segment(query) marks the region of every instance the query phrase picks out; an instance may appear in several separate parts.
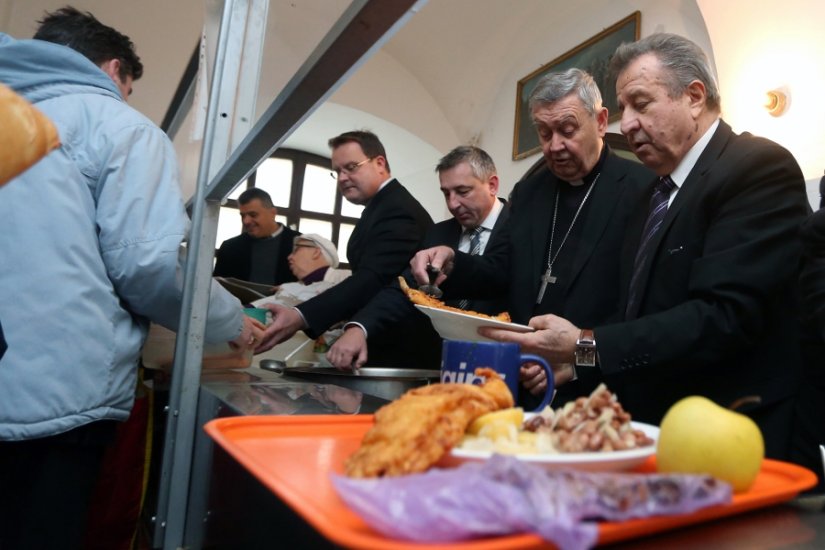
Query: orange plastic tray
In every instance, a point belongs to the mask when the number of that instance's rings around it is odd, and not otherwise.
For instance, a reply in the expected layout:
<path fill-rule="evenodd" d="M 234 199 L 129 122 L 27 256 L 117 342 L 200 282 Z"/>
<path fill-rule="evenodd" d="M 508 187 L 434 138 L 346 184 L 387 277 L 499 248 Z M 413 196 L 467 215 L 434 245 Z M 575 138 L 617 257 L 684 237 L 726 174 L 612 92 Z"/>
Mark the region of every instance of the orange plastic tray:
<path fill-rule="evenodd" d="M 444 547 L 479 550 L 525 549 L 547 547 L 549 543 L 533 533 L 474 540 L 446 545 L 432 545 L 391 539 L 373 530 L 341 501 L 330 481 L 330 472 L 342 473 L 344 460 L 358 447 L 364 434 L 373 423 L 373 415 L 341 416 L 250 416 L 216 419 L 205 425 L 206 432 L 233 457 L 329 540 L 344 547 L 388 550 Z M 611 543 L 710 520 L 786 501 L 816 484 L 816 476 L 806 469 L 779 461 L 765 460 L 753 487 L 746 493 L 735 495 L 731 504 L 708 508 L 689 514 L 616 522 L 602 522 L 599 527 L 599 544 Z M 655 471 L 655 461 L 651 458 L 639 471 Z"/>

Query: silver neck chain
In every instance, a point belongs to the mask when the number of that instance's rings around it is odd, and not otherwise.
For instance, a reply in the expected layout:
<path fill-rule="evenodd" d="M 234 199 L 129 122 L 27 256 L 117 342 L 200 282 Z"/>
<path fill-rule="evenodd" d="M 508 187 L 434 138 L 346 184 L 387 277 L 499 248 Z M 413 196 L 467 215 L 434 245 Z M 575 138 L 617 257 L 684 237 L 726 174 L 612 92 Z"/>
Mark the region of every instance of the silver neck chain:
<path fill-rule="evenodd" d="M 553 219 L 551 229 L 551 234 L 548 252 L 548 258 L 547 267 L 548 271 L 552 271 L 552 267 L 569 236 L 578 218 L 596 183 L 600 176 L 600 171 L 590 185 L 586 193 L 578 207 L 569 226 L 554 256 L 553 251 L 553 247 L 555 231 L 556 227 L 560 192 L 560 186 L 556 193 Z"/>

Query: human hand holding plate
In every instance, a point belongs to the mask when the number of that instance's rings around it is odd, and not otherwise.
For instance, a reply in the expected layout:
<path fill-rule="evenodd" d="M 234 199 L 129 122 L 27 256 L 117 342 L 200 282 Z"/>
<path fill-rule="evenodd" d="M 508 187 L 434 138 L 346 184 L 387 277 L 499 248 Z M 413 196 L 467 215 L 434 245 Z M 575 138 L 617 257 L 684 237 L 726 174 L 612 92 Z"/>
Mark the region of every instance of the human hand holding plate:
<path fill-rule="evenodd" d="M 478 332 L 484 339 L 503 342 L 514 342 L 520 345 L 523 352 L 542 356 L 554 365 L 575 362 L 575 356 L 576 342 L 580 333 L 580 329 L 565 319 L 550 314 L 534 317 L 529 322 L 530 331 L 514 332 L 510 330 L 499 330 L 507 327 L 480 326 Z"/>
<path fill-rule="evenodd" d="M 435 329 L 441 337 L 448 340 L 478 341 L 497 341 L 480 333 L 480 327 L 492 327 L 497 329 L 501 332 L 530 332 L 535 330 L 529 326 L 501 321 L 488 317 L 481 317 L 463 312 L 416 304 L 414 306 L 429 317 Z M 508 341 L 502 339 L 500 341 Z"/>

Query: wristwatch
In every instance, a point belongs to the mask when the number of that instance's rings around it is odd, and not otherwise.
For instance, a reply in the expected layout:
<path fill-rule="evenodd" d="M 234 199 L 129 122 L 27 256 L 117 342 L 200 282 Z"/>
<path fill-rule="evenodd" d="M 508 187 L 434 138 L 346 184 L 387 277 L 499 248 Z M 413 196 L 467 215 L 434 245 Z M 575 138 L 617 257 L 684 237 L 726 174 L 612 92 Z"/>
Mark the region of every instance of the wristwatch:
<path fill-rule="evenodd" d="M 582 329 L 576 343 L 575 358 L 575 366 L 580 367 L 595 367 L 597 363 L 596 343 L 593 330 L 589 329 Z"/>

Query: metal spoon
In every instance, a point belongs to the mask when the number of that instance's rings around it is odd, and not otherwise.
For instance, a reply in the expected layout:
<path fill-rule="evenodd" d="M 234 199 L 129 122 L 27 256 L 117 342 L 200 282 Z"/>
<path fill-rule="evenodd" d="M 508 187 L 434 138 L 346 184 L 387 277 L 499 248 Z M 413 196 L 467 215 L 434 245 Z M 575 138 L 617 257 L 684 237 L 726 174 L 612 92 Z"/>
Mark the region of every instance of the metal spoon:
<path fill-rule="evenodd" d="M 285 362 L 281 360 L 273 359 L 262 359 L 259 364 L 259 368 L 273 372 L 277 374 L 283 374 L 287 367 Z"/>
<path fill-rule="evenodd" d="M 443 291 L 435 285 L 435 280 L 440 273 L 440 269 L 432 267 L 431 265 L 427 265 L 427 270 L 429 278 L 429 284 L 419 286 L 419 290 L 434 297 L 434 298 L 439 299 L 443 296 Z"/>

